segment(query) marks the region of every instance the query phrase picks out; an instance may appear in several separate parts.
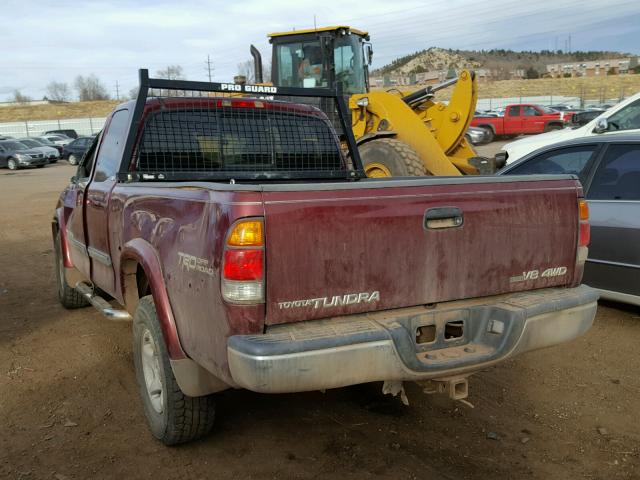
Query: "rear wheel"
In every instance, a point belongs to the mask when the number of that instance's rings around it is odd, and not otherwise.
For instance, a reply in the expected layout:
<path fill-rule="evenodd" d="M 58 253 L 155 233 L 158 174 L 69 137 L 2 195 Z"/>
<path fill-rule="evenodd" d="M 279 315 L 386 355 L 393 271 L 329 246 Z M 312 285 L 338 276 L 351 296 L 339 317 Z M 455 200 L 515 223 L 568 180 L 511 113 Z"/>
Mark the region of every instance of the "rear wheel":
<path fill-rule="evenodd" d="M 10 170 L 17 170 L 18 168 L 18 163 L 15 159 L 11 158 L 8 161 L 7 165 Z"/>
<path fill-rule="evenodd" d="M 72 154 L 68 157 L 68 161 L 70 165 L 77 165 L 78 161 L 77 157 L 73 154 Z"/>
<path fill-rule="evenodd" d="M 133 327 L 133 352 L 136 375 L 145 415 L 153 436 L 167 445 L 173 445 L 190 441 L 208 434 L 213 429 L 215 410 L 214 396 L 210 395 L 199 397 L 189 397 L 180 390 L 172 371 L 167 350 L 157 316 L 152 296 L 148 295 L 140 299 L 134 316 Z"/>
<path fill-rule="evenodd" d="M 423 176 L 427 174 L 423 161 L 413 149 L 408 145 L 394 138 L 382 138 L 369 141 L 359 147 L 359 151 L 364 168 L 367 176 L 373 178 L 393 176 Z"/>

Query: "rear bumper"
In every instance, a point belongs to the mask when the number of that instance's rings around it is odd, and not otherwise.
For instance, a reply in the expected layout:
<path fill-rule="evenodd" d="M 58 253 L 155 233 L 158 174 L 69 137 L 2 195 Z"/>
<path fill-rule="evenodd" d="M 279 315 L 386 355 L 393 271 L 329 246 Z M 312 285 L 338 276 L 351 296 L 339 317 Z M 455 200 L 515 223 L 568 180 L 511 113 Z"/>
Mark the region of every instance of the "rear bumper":
<path fill-rule="evenodd" d="M 592 325 L 597 306 L 598 292 L 586 286 L 564 289 L 546 289 L 479 299 L 444 303 L 435 308 L 416 307 L 270 327 L 265 335 L 235 335 L 228 339 L 228 357 L 231 374 L 237 386 L 258 392 L 279 393 L 318 390 L 381 380 L 428 380 L 468 374 L 485 368 L 520 353 L 569 341 L 584 334 Z M 417 343 L 416 334 L 418 327 L 424 327 L 435 333 L 433 342 Z M 445 338 L 445 331 L 458 333 L 462 321 L 462 335 L 455 338 Z"/>

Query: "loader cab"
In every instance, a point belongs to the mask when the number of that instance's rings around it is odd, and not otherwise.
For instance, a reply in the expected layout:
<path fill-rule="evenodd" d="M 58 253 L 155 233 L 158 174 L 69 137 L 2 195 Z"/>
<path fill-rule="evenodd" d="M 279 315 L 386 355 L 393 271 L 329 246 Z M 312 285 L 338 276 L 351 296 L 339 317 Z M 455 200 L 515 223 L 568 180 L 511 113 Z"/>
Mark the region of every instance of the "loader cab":
<path fill-rule="evenodd" d="M 368 33 L 345 26 L 338 26 L 269 34 L 269 39 L 273 46 L 271 79 L 274 85 L 279 86 L 312 88 L 317 87 L 334 88 L 338 82 L 342 82 L 344 94 L 366 93 L 368 89 L 368 66 L 371 62 L 372 51 Z"/>

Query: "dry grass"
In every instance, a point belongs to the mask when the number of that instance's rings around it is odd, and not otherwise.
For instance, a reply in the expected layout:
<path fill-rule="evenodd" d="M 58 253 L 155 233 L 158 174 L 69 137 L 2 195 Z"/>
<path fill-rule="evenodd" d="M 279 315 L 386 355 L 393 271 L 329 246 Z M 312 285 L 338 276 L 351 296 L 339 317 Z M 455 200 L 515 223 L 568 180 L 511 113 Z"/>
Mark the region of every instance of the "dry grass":
<path fill-rule="evenodd" d="M 76 102 L 61 104 L 31 105 L 4 107 L 0 108 L 0 122 L 9 122 L 64 119 L 75 118 L 104 117 L 108 115 L 119 102 L 114 100 L 108 101 Z"/>
<path fill-rule="evenodd" d="M 621 75 L 601 77 L 593 77 L 550 79 L 516 80 L 507 80 L 491 82 L 480 82 L 478 86 L 479 90 L 479 98 L 499 98 L 525 96 L 543 96 L 552 95 L 581 97 L 590 101 L 596 101 L 601 98 L 608 100 L 618 98 L 622 96 L 627 97 L 640 91 L 640 74 L 635 75 Z M 438 92 L 437 99 L 447 100 L 451 94 L 452 88 Z M 412 88 L 402 87 L 402 90 L 412 91 L 416 89 Z"/>

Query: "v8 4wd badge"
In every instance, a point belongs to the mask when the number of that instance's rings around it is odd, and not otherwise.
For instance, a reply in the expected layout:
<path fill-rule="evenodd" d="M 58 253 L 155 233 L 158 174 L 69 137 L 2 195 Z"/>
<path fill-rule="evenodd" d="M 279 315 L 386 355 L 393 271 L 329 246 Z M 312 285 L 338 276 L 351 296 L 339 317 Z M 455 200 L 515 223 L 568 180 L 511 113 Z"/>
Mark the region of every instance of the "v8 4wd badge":
<path fill-rule="evenodd" d="M 564 266 L 552 267 L 545 269 L 541 274 L 539 269 L 522 272 L 522 275 L 514 276 L 510 277 L 510 283 L 515 283 L 538 279 L 539 278 L 547 278 L 561 276 L 565 275 L 568 271 L 567 267 Z"/>

